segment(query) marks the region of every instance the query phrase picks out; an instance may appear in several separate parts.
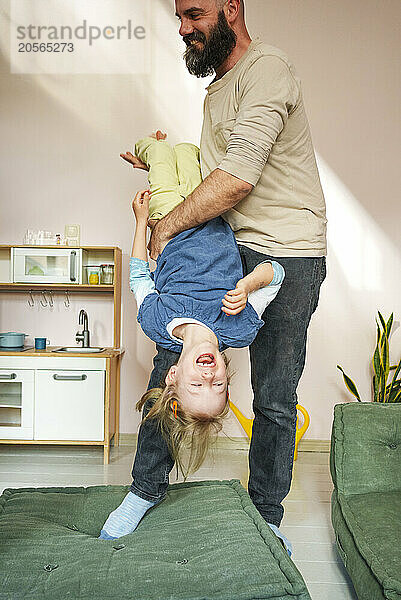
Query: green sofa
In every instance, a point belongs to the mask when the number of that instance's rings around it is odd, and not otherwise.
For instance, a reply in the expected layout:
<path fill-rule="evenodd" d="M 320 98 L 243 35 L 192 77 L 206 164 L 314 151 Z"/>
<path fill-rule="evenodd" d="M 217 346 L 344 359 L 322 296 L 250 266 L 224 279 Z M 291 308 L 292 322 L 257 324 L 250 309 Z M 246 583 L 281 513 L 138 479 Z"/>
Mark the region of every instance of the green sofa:
<path fill-rule="evenodd" d="M 335 406 L 331 450 L 331 471 L 334 487 L 332 498 L 332 522 L 336 535 L 338 549 L 345 566 L 352 580 L 359 600 L 401 600 L 401 404 L 351 403 Z"/>

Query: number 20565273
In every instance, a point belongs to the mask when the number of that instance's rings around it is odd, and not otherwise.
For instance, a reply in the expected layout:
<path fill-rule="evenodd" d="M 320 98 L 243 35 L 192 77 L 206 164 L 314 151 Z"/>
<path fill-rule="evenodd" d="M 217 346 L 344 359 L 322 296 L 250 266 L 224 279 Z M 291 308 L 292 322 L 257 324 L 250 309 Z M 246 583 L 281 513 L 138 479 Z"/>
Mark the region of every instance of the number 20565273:
<path fill-rule="evenodd" d="M 18 44 L 18 52 L 31 52 L 35 53 L 40 52 L 51 52 L 55 53 L 72 52 L 74 51 L 74 44 L 70 42 L 57 42 L 53 43 L 49 42 L 48 43 L 26 42 L 22 42 Z"/>

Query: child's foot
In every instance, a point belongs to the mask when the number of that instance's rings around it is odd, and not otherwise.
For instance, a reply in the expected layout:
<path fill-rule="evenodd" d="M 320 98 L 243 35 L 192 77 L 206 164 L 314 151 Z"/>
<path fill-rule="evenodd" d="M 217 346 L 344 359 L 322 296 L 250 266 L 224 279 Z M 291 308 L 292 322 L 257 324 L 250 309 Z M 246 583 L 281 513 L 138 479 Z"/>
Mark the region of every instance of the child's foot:
<path fill-rule="evenodd" d="M 130 491 L 119 506 L 111 513 L 104 524 L 98 539 L 109 540 L 113 540 L 133 532 L 136 528 L 148 509 L 152 507 L 155 503 L 143 499 L 136 495 Z"/>
<path fill-rule="evenodd" d="M 269 523 L 268 524 L 269 526 L 275 534 L 281 541 L 285 549 L 291 558 L 293 550 L 291 542 L 282 534 L 276 525 Z"/>

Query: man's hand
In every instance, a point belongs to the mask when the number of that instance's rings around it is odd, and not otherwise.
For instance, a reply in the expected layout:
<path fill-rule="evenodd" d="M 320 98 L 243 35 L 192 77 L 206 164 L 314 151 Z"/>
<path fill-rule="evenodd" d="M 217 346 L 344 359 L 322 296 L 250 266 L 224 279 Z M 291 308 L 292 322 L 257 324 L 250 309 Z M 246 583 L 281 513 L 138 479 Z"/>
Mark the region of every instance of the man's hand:
<path fill-rule="evenodd" d="M 149 171 L 149 167 L 142 161 L 137 157 L 133 155 L 130 151 L 126 151 L 126 153 L 120 153 L 120 157 L 130 164 L 131 164 L 134 169 L 140 169 L 144 170 Z M 157 140 L 164 140 L 167 138 L 167 134 L 163 133 L 159 130 L 155 133 L 152 133 L 149 137 L 155 138 Z"/>
<path fill-rule="evenodd" d="M 135 197 L 132 203 L 132 207 L 136 218 L 137 224 L 143 224 L 147 225 L 149 214 L 149 208 L 150 190 L 144 190 L 138 192 Z"/>
<path fill-rule="evenodd" d="M 245 277 L 244 279 L 239 280 L 236 286 L 235 290 L 228 291 L 222 301 L 223 305 L 222 311 L 228 315 L 237 315 L 245 308 L 247 301 L 249 293 L 248 287 L 245 281 Z"/>

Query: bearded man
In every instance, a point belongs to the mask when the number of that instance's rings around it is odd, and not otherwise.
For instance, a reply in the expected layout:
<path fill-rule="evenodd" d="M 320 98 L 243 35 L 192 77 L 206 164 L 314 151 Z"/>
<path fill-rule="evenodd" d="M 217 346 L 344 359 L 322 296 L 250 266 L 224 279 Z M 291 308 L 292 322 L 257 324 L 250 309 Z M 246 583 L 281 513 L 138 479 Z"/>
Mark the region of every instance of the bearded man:
<path fill-rule="evenodd" d="M 305 364 L 307 331 L 311 317 L 317 306 L 320 288 L 326 273 L 326 224 L 325 205 L 303 101 L 300 81 L 291 62 L 284 52 L 257 39 L 252 41 L 246 28 L 244 0 L 176 0 L 176 15 L 180 21 L 180 33 L 187 47 L 184 56 L 189 73 L 197 77 L 215 76 L 206 93 L 201 141 L 201 165 L 204 180 L 184 201 L 154 227 L 151 240 L 151 257 L 156 258 L 170 239 L 179 233 L 221 215 L 231 226 L 239 243 L 245 274 L 250 273 L 261 260 L 277 260 L 284 268 L 286 276 L 280 291 L 263 315 L 264 325 L 250 348 L 254 419 L 249 455 L 249 494 L 258 511 L 291 552 L 290 544 L 278 530 L 283 516 L 282 501 L 289 492 L 292 475 L 297 413 L 296 389 Z M 101 539 L 114 539 L 133 531 L 146 511 L 165 497 L 173 463 L 166 444 L 156 424 L 149 421 L 140 426 L 131 491 L 106 522 L 101 535 Z M 177 354 L 158 348 L 148 388 L 157 387 L 164 374 L 177 359 Z M 143 167 L 135 156 L 127 157 L 134 167 Z"/>

